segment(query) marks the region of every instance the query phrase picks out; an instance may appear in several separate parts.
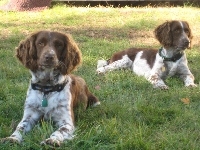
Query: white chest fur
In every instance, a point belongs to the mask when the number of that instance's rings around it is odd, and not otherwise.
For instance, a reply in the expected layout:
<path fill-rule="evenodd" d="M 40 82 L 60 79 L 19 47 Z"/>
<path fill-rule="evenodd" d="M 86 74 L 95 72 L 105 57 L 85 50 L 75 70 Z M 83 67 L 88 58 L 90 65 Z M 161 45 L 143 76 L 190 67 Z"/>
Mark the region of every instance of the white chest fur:
<path fill-rule="evenodd" d="M 58 118 L 62 113 L 63 110 L 62 109 L 70 110 L 71 100 L 71 95 L 70 91 L 71 79 L 67 84 L 62 91 L 58 92 L 52 92 L 46 95 L 45 96 L 46 100 L 47 98 L 48 106 L 46 107 L 42 107 L 42 100 L 44 99 L 44 93 L 37 90 L 33 90 L 30 85 L 27 94 L 27 96 L 25 104 L 25 109 L 27 110 L 31 109 L 31 111 L 37 112 L 38 115 L 43 116 L 44 116 L 45 119 L 49 119 L 50 117 L 54 118 Z M 59 112 L 57 111 L 59 108 Z"/>

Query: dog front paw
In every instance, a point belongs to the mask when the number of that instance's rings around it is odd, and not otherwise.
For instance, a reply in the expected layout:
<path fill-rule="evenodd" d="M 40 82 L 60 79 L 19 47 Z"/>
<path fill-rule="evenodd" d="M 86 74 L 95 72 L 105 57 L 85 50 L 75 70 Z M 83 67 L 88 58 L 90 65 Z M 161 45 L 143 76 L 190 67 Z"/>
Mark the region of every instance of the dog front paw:
<path fill-rule="evenodd" d="M 153 88 L 164 90 L 168 90 L 170 88 L 166 85 L 153 85 Z"/>
<path fill-rule="evenodd" d="M 16 144 L 20 144 L 21 142 L 18 138 L 14 137 L 10 137 L 12 136 L 4 138 L 1 139 L 1 143 L 9 143 Z"/>
<path fill-rule="evenodd" d="M 60 141 L 56 139 L 49 138 L 45 140 L 40 143 L 42 145 L 49 145 L 55 147 L 60 147 L 61 146 L 61 142 Z"/>
<path fill-rule="evenodd" d="M 197 87 L 197 85 L 195 84 L 189 84 L 184 86 L 191 88 Z"/>
<path fill-rule="evenodd" d="M 162 90 L 168 90 L 169 88 L 169 87 L 165 85 L 165 86 L 158 87 Z"/>

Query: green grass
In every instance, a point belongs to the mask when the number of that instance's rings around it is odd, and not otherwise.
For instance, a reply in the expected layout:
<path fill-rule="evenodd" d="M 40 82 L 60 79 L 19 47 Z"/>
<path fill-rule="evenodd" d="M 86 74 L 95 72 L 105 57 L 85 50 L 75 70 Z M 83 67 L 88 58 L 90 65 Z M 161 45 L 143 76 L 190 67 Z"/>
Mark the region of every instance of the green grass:
<path fill-rule="evenodd" d="M 76 113 L 76 135 L 74 139 L 66 142 L 58 149 L 75 150 L 165 150 L 197 150 L 200 146 L 200 105 L 199 101 L 200 95 L 200 88 L 199 84 L 200 80 L 199 72 L 200 56 L 199 50 L 200 44 L 199 40 L 200 36 L 200 8 L 191 6 L 177 7 L 164 7 L 152 8 L 148 7 L 134 8 L 126 7 L 122 8 L 104 7 L 99 7 L 93 8 L 87 7 L 67 7 L 63 5 L 55 5 L 50 9 L 38 12 L 0 12 L 0 85 L 0 139 L 10 135 L 22 117 L 23 113 L 23 108 L 30 77 L 29 71 L 21 65 L 14 56 L 15 52 L 14 50 L 18 43 L 29 34 L 35 31 L 44 29 L 70 33 L 78 44 L 83 54 L 83 64 L 73 73 L 83 77 L 88 84 L 90 89 L 101 101 L 101 106 L 93 109 L 89 109 L 82 113 Z M 156 26 L 167 20 L 172 19 L 187 20 L 191 25 L 194 36 L 192 49 L 187 51 L 189 66 L 195 77 L 195 82 L 199 87 L 192 89 L 185 88 L 182 82 L 177 78 L 171 78 L 166 80 L 169 90 L 165 91 L 153 89 L 151 84 L 143 78 L 135 75 L 130 70 L 110 72 L 103 76 L 95 74 L 97 59 L 108 59 L 113 52 L 131 47 L 160 47 L 159 43 L 153 38 L 153 31 Z M 49 149 L 49 147 L 41 147 L 40 142 L 49 136 L 56 128 L 51 122 L 42 122 L 24 137 L 25 139 L 21 145 L 0 144 L 0 150 L 36 150 Z M 180 100 L 187 97 L 190 101 L 190 104 L 185 104 Z M 101 89 L 94 89 L 97 85 Z M 0 0 L 0 4 L 4 3 Z"/>

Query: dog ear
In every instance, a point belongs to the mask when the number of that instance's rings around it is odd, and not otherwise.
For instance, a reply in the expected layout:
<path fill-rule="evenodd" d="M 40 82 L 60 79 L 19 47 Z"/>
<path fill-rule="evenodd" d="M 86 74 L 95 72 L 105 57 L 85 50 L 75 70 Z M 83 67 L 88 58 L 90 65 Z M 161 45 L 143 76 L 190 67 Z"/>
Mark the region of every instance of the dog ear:
<path fill-rule="evenodd" d="M 38 67 L 37 62 L 37 50 L 36 52 L 35 42 L 38 32 L 36 33 L 34 33 L 29 36 L 24 40 L 22 40 L 19 44 L 19 45 L 16 49 L 16 56 L 18 59 L 24 66 L 32 71 L 36 71 Z"/>
<path fill-rule="evenodd" d="M 172 44 L 172 36 L 170 30 L 170 26 L 171 22 L 167 21 L 166 22 L 160 25 L 154 30 L 154 34 L 156 38 L 160 43 L 161 44 L 165 47 L 170 47 Z"/>
<path fill-rule="evenodd" d="M 81 64 L 82 60 L 82 56 L 81 52 L 78 47 L 74 40 L 73 41 L 72 37 L 68 34 L 65 35 L 66 41 L 65 45 L 66 43 L 65 49 L 62 55 L 61 62 L 65 64 L 63 65 L 61 65 L 61 73 L 65 75 L 66 74 L 70 73 L 72 71 L 77 68 L 77 66 Z"/>
<path fill-rule="evenodd" d="M 193 35 L 190 27 L 188 22 L 187 21 L 183 21 L 188 27 L 189 32 L 188 37 L 190 41 L 190 46 L 187 48 L 191 48 L 192 47 L 192 43 Z"/>

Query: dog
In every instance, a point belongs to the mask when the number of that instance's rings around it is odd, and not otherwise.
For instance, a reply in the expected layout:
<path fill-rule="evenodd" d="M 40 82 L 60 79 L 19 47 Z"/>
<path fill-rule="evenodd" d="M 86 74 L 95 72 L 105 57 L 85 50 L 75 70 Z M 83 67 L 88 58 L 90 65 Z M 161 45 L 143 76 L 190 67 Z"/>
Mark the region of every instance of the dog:
<path fill-rule="evenodd" d="M 77 66 L 81 64 L 82 60 L 82 56 L 80 51 L 77 45 L 70 35 L 58 32 L 50 31 L 39 31 L 29 35 L 26 39 L 21 41 L 16 49 L 16 56 L 19 60 L 25 67 L 29 69 L 32 76 L 28 90 L 26 99 L 25 104 L 23 117 L 21 121 L 12 135 L 6 138 L 2 139 L 3 142 L 8 141 L 15 143 L 21 143 L 23 139 L 22 137 L 26 132 L 30 131 L 33 127 L 42 117 L 45 119 L 51 119 L 59 128 L 47 139 L 41 142 L 42 145 L 60 146 L 63 141 L 69 139 L 73 139 L 73 133 L 75 129 L 74 120 L 74 109 L 80 105 L 82 105 L 85 109 L 89 106 L 96 106 L 100 104 L 98 98 L 91 93 L 88 88 L 85 82 L 81 77 L 70 74 Z"/>
<path fill-rule="evenodd" d="M 138 75 L 143 76 L 152 84 L 154 88 L 164 89 L 168 89 L 168 87 L 164 81 L 168 76 L 170 77 L 176 75 L 178 75 L 183 81 L 186 87 L 197 87 L 194 83 L 194 77 L 189 69 L 187 64 L 187 60 L 185 52 L 186 49 L 191 47 L 192 35 L 188 22 L 176 20 L 167 21 L 157 27 L 154 31 L 155 36 L 162 46 L 159 50 L 147 48 L 131 48 L 121 51 L 114 53 L 108 61 L 104 60 L 99 60 L 97 64 L 97 68 L 96 72 L 99 74 L 107 73 L 106 72 L 122 68 L 128 68 Z"/>

